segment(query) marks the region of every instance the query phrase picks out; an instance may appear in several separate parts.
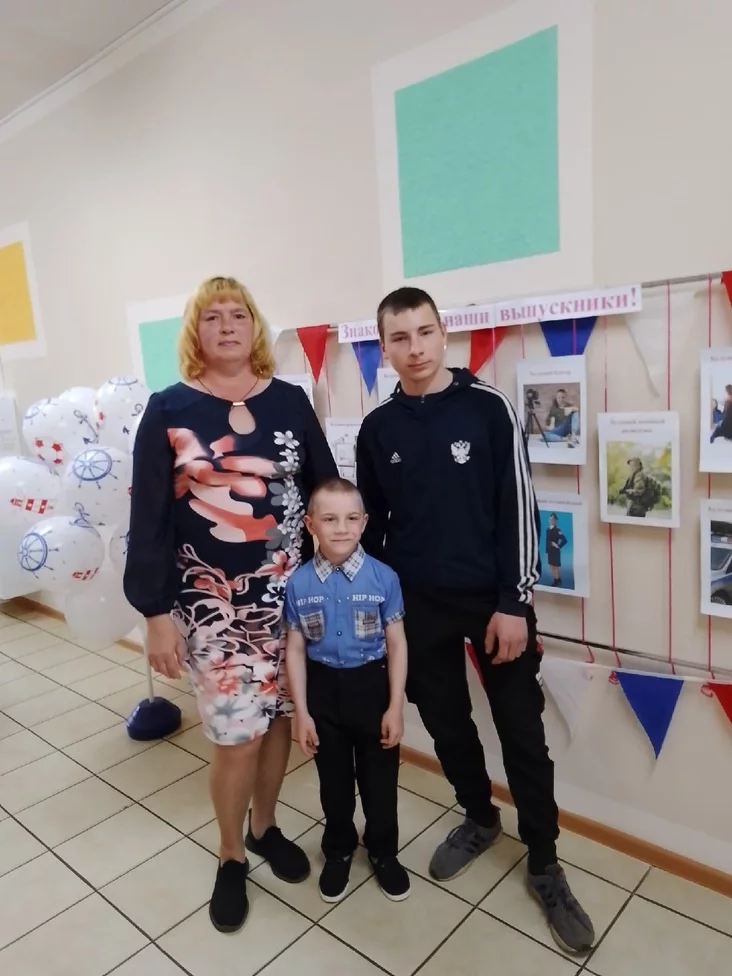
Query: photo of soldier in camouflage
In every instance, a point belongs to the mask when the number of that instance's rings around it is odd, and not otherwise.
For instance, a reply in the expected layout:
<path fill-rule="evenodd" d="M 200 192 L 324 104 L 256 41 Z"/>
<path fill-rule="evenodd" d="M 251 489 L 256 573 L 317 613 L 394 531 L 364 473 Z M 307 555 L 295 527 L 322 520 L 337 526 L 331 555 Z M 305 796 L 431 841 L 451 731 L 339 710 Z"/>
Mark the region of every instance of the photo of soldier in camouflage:
<path fill-rule="evenodd" d="M 654 518 L 671 518 L 672 507 L 671 444 L 655 447 L 636 445 L 626 442 L 609 442 L 607 449 L 608 511 L 614 514 L 624 514 L 629 518 L 645 519 L 652 511 Z"/>

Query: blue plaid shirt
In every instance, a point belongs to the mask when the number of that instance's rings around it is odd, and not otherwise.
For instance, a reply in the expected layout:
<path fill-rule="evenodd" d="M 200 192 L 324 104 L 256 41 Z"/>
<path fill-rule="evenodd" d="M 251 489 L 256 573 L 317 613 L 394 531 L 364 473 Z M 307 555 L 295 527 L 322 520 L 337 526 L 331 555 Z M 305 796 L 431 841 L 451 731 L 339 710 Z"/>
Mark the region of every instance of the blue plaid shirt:
<path fill-rule="evenodd" d="M 403 598 L 398 578 L 392 569 L 366 554 L 360 545 L 340 566 L 335 566 L 318 552 L 313 559 L 296 571 L 288 582 L 285 600 L 284 615 L 287 626 L 301 632 L 306 640 L 308 658 L 331 667 L 352 668 L 384 657 L 386 653 L 385 627 L 404 618 Z"/>

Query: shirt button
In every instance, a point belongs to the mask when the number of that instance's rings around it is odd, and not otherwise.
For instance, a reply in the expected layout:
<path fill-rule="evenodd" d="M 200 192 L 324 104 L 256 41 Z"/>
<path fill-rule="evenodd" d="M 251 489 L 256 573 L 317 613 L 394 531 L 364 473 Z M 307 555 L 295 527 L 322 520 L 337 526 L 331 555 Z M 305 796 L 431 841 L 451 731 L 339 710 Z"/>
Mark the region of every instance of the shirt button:
<path fill-rule="evenodd" d="M 342 636 L 342 631 L 337 631 L 337 636 Z"/>

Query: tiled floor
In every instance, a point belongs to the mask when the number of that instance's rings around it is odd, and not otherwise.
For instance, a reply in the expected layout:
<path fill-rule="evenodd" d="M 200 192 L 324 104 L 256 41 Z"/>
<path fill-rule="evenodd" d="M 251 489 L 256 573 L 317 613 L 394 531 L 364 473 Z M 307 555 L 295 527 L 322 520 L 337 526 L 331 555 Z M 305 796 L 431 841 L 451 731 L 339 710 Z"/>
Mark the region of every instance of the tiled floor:
<path fill-rule="evenodd" d="M 0 615 L 0 974 L 11 976 L 219 976 L 287 976 L 296 970 L 303 976 L 410 976 L 417 971 L 425 976 L 572 976 L 583 972 L 602 976 L 727 976 L 732 970 L 732 903 L 723 897 L 677 879 L 575 835 L 562 835 L 560 851 L 574 890 L 594 919 L 600 942 L 588 959 L 570 960 L 557 949 L 523 883 L 525 850 L 516 838 L 515 812 L 504 810 L 505 837 L 465 875 L 442 887 L 430 882 L 426 869 L 433 848 L 460 819 L 445 780 L 410 766 L 402 766 L 400 797 L 402 859 L 412 874 L 412 896 L 402 904 L 389 903 L 378 891 L 362 851 L 354 864 L 351 895 L 337 907 L 326 906 L 317 895 L 321 812 L 314 767 L 294 750 L 280 805 L 280 825 L 307 850 L 316 868 L 310 881 L 296 887 L 281 883 L 252 855 L 251 914 L 245 930 L 233 936 L 218 935 L 208 921 L 207 904 L 216 867 L 217 833 L 206 785 L 210 745 L 201 736 L 194 702 L 181 684 L 159 679 L 156 689 L 182 706 L 183 728 L 167 742 L 137 744 L 128 739 L 122 719 L 145 693 L 140 655 L 120 647 L 100 649 L 77 642 L 61 622 L 35 614 L 19 614 L 8 604 Z"/>

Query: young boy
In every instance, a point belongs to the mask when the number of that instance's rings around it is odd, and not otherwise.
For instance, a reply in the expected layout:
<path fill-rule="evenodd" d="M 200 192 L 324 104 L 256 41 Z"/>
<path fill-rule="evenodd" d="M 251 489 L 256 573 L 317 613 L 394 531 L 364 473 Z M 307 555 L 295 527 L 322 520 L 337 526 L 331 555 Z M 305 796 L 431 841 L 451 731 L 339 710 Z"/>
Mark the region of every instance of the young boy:
<path fill-rule="evenodd" d="M 321 897 L 330 904 L 340 901 L 347 894 L 352 857 L 359 843 L 354 819 L 357 782 L 366 821 L 364 841 L 377 880 L 386 897 L 397 902 L 409 897 L 409 876 L 397 859 L 398 843 L 397 794 L 400 743 L 403 733 L 403 707 L 407 665 L 407 648 L 402 619 L 404 614 L 401 590 L 395 571 L 364 553 L 360 541 L 366 522 L 362 499 L 354 484 L 337 477 L 321 484 L 312 494 L 305 523 L 320 545 L 314 558 L 295 572 L 286 586 L 285 619 L 288 629 L 286 656 L 289 685 L 296 712 L 296 736 L 305 755 L 314 756 L 320 780 L 320 794 L 326 822 L 322 842 L 325 864 L 318 883 Z"/>

